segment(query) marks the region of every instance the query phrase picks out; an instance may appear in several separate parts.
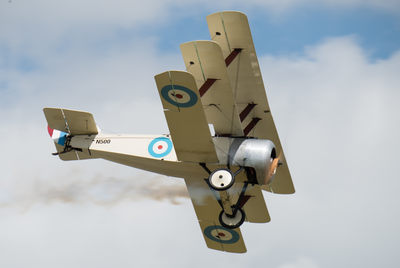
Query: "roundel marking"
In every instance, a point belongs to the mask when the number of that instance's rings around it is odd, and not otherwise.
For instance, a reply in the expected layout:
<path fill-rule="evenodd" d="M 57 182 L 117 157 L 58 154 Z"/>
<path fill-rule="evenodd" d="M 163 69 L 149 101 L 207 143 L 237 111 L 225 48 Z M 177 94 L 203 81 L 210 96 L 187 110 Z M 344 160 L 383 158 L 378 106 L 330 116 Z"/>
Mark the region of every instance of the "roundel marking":
<path fill-rule="evenodd" d="M 172 143 L 170 139 L 165 137 L 159 137 L 154 139 L 149 143 L 148 147 L 148 151 L 151 156 L 158 158 L 164 157 L 170 153 L 173 147 Z"/>
<path fill-rule="evenodd" d="M 161 94 L 164 99 L 171 104 L 178 107 L 182 107 L 187 108 L 192 106 L 196 104 L 198 99 L 198 98 L 195 92 L 183 86 L 177 85 L 166 85 L 168 86 L 164 86 L 161 90 Z"/>
<path fill-rule="evenodd" d="M 216 242 L 222 243 L 225 244 L 231 244 L 236 243 L 239 239 L 239 234 L 235 231 L 231 229 L 226 228 L 222 226 L 218 226 L 213 225 L 206 227 L 204 230 L 204 235 L 208 238 Z"/>

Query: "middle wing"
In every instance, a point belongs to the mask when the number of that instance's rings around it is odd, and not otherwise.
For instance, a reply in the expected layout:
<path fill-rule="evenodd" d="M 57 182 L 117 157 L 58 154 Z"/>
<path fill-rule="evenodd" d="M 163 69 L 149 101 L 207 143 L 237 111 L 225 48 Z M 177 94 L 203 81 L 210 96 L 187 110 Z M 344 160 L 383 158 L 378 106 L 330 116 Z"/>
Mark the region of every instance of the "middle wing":
<path fill-rule="evenodd" d="M 186 43 L 180 45 L 181 49 L 187 71 L 195 77 L 208 122 L 214 125 L 215 133 L 219 136 L 243 136 L 243 132 L 230 83 L 226 66 L 221 48 L 215 41 L 194 41 Z"/>

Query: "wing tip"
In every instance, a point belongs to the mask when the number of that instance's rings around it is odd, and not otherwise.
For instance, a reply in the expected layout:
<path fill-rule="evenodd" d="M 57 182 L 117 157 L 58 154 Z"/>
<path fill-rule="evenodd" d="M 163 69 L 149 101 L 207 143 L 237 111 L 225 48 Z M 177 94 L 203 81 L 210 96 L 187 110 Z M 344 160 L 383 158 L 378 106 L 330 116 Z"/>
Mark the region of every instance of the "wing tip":
<path fill-rule="evenodd" d="M 246 17 L 247 19 L 247 15 L 244 13 L 240 11 L 234 10 L 224 10 L 226 11 L 221 11 L 217 12 L 207 15 L 207 18 L 213 16 L 219 15 L 222 14 L 222 15 L 225 14 L 235 14 Z"/>

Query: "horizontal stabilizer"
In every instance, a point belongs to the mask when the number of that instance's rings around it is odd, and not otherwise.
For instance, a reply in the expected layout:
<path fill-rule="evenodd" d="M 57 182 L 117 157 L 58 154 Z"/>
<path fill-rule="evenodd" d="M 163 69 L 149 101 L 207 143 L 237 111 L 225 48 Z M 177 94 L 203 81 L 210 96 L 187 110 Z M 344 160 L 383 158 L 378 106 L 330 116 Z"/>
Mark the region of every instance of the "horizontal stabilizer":
<path fill-rule="evenodd" d="M 56 108 L 45 108 L 43 109 L 49 128 L 57 130 L 73 135 L 89 135 L 98 134 L 98 130 L 92 114 L 87 112 L 70 110 L 66 109 Z"/>
<path fill-rule="evenodd" d="M 58 108 L 45 108 L 43 109 L 48 125 L 48 133 L 55 143 L 57 154 L 61 159 L 66 161 L 71 160 L 79 160 L 93 158 L 88 152 L 88 150 L 72 150 L 68 145 L 68 139 L 73 135 L 94 135 L 98 134 L 98 130 L 92 114 L 87 112 L 77 111 Z"/>

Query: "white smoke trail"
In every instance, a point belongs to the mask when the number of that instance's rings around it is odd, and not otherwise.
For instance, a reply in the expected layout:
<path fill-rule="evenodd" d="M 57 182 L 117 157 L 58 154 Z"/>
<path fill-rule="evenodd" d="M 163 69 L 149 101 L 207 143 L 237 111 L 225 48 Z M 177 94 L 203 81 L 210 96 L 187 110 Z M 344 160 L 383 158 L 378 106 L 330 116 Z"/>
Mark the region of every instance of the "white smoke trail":
<path fill-rule="evenodd" d="M 148 199 L 162 201 L 166 200 L 176 205 L 180 204 L 181 200 L 189 197 L 186 187 L 183 181 L 176 181 L 179 179 L 171 179 L 160 176 L 156 176 L 145 179 L 97 175 L 89 179 L 66 176 L 59 176 L 56 180 L 42 179 L 33 179 L 22 186 L 18 185 L 7 197 L 0 198 L 0 207 L 17 206 L 27 208 L 35 204 L 70 203 L 92 203 L 105 206 L 111 206 L 124 201 L 134 201 Z"/>

